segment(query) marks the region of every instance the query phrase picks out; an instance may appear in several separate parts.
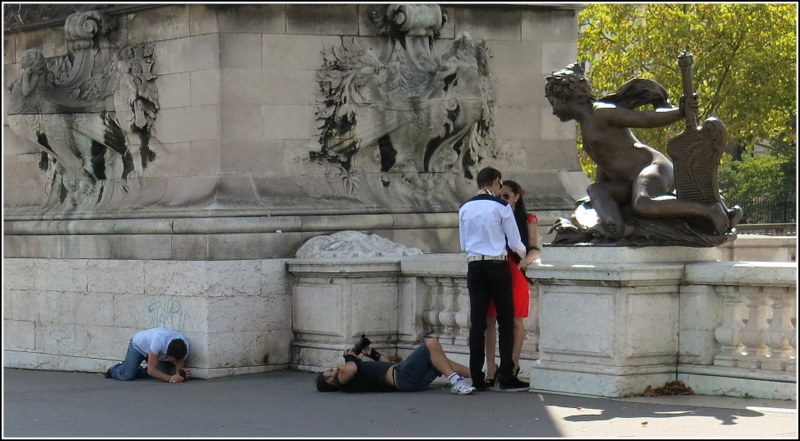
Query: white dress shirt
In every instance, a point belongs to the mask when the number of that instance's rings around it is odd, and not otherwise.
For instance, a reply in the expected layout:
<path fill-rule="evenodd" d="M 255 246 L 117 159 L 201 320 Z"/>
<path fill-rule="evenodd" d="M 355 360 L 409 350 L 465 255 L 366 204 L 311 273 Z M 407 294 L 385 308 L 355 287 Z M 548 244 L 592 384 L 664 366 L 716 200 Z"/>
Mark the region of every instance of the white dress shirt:
<path fill-rule="evenodd" d="M 506 244 L 522 258 L 528 253 L 521 240 L 513 212 L 509 204 L 488 194 L 479 194 L 462 205 L 459 210 L 459 232 L 461 249 L 467 253 L 468 257 L 481 255 L 490 256 L 503 256 L 507 254 Z"/>

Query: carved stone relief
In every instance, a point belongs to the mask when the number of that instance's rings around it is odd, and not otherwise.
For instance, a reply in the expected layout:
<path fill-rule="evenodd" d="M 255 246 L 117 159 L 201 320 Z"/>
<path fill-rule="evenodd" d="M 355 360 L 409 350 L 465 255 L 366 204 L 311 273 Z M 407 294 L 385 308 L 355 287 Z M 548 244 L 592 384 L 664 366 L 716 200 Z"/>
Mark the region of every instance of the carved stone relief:
<path fill-rule="evenodd" d="M 342 38 L 341 45 L 323 49 L 324 62 L 318 73 L 318 84 L 321 95 L 316 113 L 321 149 L 310 153 L 310 160 L 330 168 L 329 181 L 341 181 L 349 194 L 359 191 L 352 172 L 381 173 L 382 186 L 389 187 L 393 177 L 401 176 L 415 188 L 431 188 L 430 178 L 447 172 L 472 179 L 477 162 L 494 149 L 492 137 L 494 97 L 494 80 L 489 71 L 489 52 L 484 41 L 474 41 L 468 33 L 462 31 L 442 54 L 436 54 L 434 41 L 447 19 L 438 5 L 392 5 L 373 6 L 370 17 L 383 39 Z"/>
<path fill-rule="evenodd" d="M 421 255 L 422 251 L 416 248 L 409 248 L 374 234 L 369 235 L 356 231 L 349 230 L 339 232 L 329 235 L 317 236 L 310 239 L 301 246 L 296 253 L 295 257 L 301 259 L 322 259 L 356 257 L 395 257 Z"/>
<path fill-rule="evenodd" d="M 17 135 L 34 143 L 42 152 L 40 167 L 50 173 L 47 208 L 58 207 L 66 211 L 95 206 L 112 188 L 120 185 L 122 192 L 137 184 L 136 175 L 156 157 L 150 147 L 152 125 L 159 107 L 157 90 L 154 83 L 156 76 L 151 72 L 153 48 L 150 44 L 118 47 L 105 38 L 118 27 L 116 21 L 93 11 L 75 13 L 66 18 L 64 29 L 69 55 L 47 59 L 39 49 L 30 49 L 25 52 L 20 63 L 21 74 L 8 86 L 11 96 L 8 112 L 9 127 Z"/>

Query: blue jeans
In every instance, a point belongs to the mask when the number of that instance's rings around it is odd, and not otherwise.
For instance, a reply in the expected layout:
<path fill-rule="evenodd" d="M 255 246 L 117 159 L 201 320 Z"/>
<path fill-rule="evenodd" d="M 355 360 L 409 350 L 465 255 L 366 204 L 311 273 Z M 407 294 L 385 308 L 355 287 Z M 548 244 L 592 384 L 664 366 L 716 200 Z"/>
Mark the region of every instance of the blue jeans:
<path fill-rule="evenodd" d="M 147 357 L 138 352 L 130 341 L 127 353 L 123 362 L 114 366 L 111 370 L 111 374 L 112 378 L 122 381 L 130 381 L 136 379 L 151 378 L 147 373 L 147 369 L 141 366 L 141 363 L 147 359 Z M 166 361 L 159 360 L 159 364 L 158 369 L 168 374 L 172 375 L 175 371 L 175 367 L 173 363 Z"/>

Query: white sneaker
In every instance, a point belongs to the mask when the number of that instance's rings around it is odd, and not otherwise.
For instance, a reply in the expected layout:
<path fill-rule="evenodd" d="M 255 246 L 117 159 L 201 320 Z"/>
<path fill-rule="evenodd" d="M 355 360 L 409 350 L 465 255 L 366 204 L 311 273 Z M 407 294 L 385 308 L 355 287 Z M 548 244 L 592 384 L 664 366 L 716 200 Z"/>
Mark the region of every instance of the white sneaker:
<path fill-rule="evenodd" d="M 462 379 L 456 382 L 451 388 L 451 393 L 461 395 L 465 395 L 473 393 L 476 389 L 472 386 L 468 384 Z"/>

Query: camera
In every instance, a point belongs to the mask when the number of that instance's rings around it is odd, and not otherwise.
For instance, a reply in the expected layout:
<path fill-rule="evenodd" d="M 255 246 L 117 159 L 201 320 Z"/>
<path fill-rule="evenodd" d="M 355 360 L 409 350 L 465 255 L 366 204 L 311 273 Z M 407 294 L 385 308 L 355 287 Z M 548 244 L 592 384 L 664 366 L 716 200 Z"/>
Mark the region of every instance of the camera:
<path fill-rule="evenodd" d="M 178 373 L 182 376 L 184 380 L 187 378 L 186 372 L 182 369 L 180 369 Z"/>
<path fill-rule="evenodd" d="M 357 355 L 361 353 L 364 347 L 368 346 L 372 343 L 371 342 L 365 335 L 366 334 L 362 334 L 360 338 L 353 346 L 351 350 Z"/>

